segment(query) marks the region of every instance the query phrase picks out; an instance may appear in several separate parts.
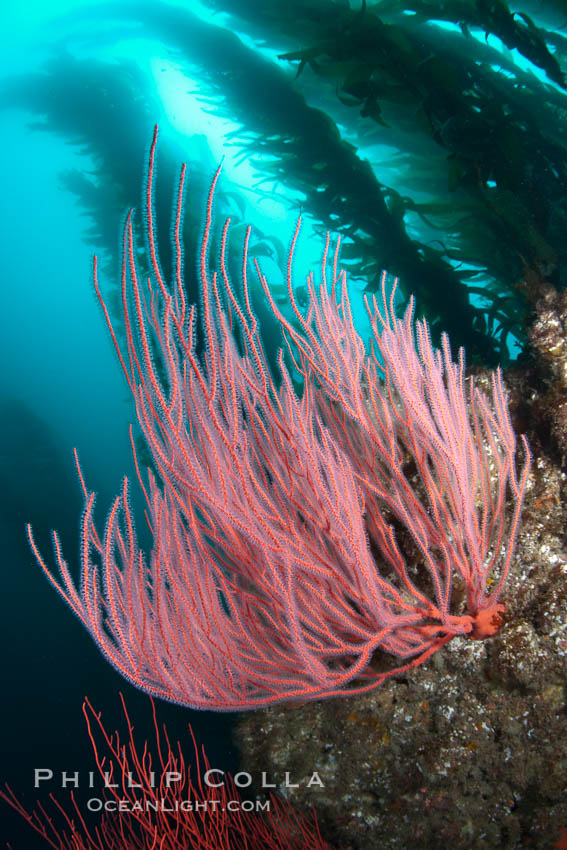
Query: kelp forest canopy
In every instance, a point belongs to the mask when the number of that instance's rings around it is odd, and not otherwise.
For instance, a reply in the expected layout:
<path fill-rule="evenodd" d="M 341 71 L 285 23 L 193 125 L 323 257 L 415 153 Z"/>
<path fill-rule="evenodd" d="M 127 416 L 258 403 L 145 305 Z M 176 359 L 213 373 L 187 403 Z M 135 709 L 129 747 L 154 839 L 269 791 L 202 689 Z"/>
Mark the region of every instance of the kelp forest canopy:
<path fill-rule="evenodd" d="M 454 347 L 465 345 L 468 359 L 491 365 L 509 362 L 527 347 L 527 334 L 536 303 L 548 286 L 563 290 L 567 282 L 567 93 L 565 84 L 567 5 L 563 0 L 520 0 L 515 5 L 501 0 L 417 0 L 413 2 L 349 0 L 207 0 L 202 4 L 153 2 L 100 5 L 74 12 L 58 49 L 37 71 L 4 80 L 1 103 L 26 109 L 42 119 L 41 127 L 57 132 L 93 157 L 97 173 L 66 172 L 64 181 L 90 216 L 92 240 L 104 243 L 115 270 L 115 220 L 127 207 L 138 204 L 138 177 L 150 126 L 165 112 L 148 74 L 132 58 L 111 59 L 84 51 L 89 45 L 103 51 L 131 39 L 149 39 L 155 52 L 167 56 L 187 78 L 187 91 L 198 81 L 198 100 L 204 109 L 233 123 L 230 155 L 248 159 L 257 173 L 256 190 L 268 198 L 279 184 L 295 192 L 295 206 L 314 218 L 317 229 L 342 234 L 342 262 L 368 292 L 377 292 L 382 269 L 398 277 L 404 294 L 414 293 L 419 311 L 427 316 L 435 336 L 446 330 Z M 163 146 L 163 189 L 155 205 L 170 205 L 176 163 L 188 156 Z M 210 178 L 214 158 L 203 139 L 192 152 L 198 184 Z M 256 255 L 269 254 L 280 264 L 286 247 L 255 232 Z M 194 246 L 201 208 L 186 214 L 186 244 Z M 227 191 L 220 204 L 237 222 L 243 211 Z M 195 256 L 187 255 L 186 281 L 194 281 Z M 162 254 L 169 239 L 164 230 Z"/>

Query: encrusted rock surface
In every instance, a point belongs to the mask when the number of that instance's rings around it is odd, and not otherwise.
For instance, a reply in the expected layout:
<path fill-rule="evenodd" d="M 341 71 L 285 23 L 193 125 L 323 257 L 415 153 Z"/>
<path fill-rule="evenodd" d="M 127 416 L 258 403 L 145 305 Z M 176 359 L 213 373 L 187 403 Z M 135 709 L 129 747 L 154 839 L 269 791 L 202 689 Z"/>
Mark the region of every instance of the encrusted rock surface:
<path fill-rule="evenodd" d="M 550 440 L 557 446 L 563 465 L 567 459 L 567 292 L 559 292 L 549 286 L 544 288 L 536 307 L 536 316 L 530 328 L 529 337 L 536 359 L 538 376 L 541 383 L 540 391 L 536 393 L 532 409 L 538 419 L 533 423 L 542 431 L 549 429 Z"/>

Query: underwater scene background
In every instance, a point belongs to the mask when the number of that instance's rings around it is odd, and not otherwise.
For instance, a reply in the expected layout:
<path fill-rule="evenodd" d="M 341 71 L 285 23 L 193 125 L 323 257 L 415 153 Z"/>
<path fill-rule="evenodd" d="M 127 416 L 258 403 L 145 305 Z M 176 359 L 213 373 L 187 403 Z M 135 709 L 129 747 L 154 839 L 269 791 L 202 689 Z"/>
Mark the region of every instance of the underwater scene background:
<path fill-rule="evenodd" d="M 400 281 L 395 303 L 401 312 L 412 294 L 437 346 L 447 331 L 455 358 L 463 345 L 469 374 L 488 387 L 488 370 L 502 367 L 515 431 L 527 435 L 534 456 L 514 561 L 502 598 L 507 610 L 502 630 L 485 642 L 457 638 L 420 668 L 406 672 L 367 696 L 286 704 L 245 714 L 195 711 L 160 700 L 157 716 L 191 761 L 190 723 L 214 768 L 266 773 L 300 811 L 316 807 L 323 845 L 359 848 L 567 848 L 567 588 L 565 459 L 567 455 L 567 95 L 567 5 L 561 0 L 429 0 L 368 2 L 357 0 L 207 0 L 200 2 L 4 2 L 1 9 L 0 115 L 2 147 L 2 285 L 0 382 L 3 677 L 1 775 L 27 810 L 53 796 L 69 804 L 60 771 L 80 772 L 79 800 L 90 795 L 82 780 L 96 767 L 81 707 L 86 694 L 110 731 L 124 724 L 119 694 L 123 692 L 138 743 L 154 736 L 150 701 L 107 664 L 91 639 L 42 575 L 25 536 L 28 522 L 44 558 L 51 563 L 51 529 L 57 529 L 72 575 L 77 576 L 83 498 L 71 451 L 76 446 L 87 485 L 97 493 L 95 515 L 101 530 L 124 475 L 136 479 L 128 432 L 135 410 L 93 287 L 93 254 L 97 252 L 102 293 L 121 343 L 126 339 L 120 296 L 121 233 L 127 211 L 135 207 L 138 245 L 145 246 L 141 214 L 154 124 L 160 133 L 154 189 L 157 234 L 164 277 L 173 276 L 172 215 L 180 164 L 187 163 L 183 266 L 187 299 L 202 305 L 197 265 L 209 184 L 220 161 L 212 252 L 218 255 L 220 222 L 232 217 L 228 266 L 238 280 L 246 225 L 252 225 L 248 257 L 258 259 L 276 303 L 289 323 L 296 321 L 285 282 L 288 251 L 300 212 L 303 224 L 294 256 L 294 296 L 302 310 L 308 302 L 306 271 L 320 268 L 325 232 L 340 234 L 356 329 L 366 343 L 372 331 L 363 295 L 379 293 L 382 270 Z M 282 335 L 260 285 L 250 275 L 251 298 L 269 364 L 275 376 Z M 48 846 L 13 809 L 2 803 L 0 838 L 16 850 Z M 151 547 L 142 498 L 133 486 L 131 505 L 143 546 Z M 53 769 L 53 783 L 34 790 L 34 768 Z M 314 846 L 292 827 L 281 847 Z M 246 847 L 226 838 L 179 846 Z M 136 446 L 143 464 L 152 462 L 137 430 Z M 324 789 L 306 785 L 314 771 L 324 779 Z M 299 788 L 282 788 L 285 771 Z M 277 846 L 259 837 L 255 846 Z"/>

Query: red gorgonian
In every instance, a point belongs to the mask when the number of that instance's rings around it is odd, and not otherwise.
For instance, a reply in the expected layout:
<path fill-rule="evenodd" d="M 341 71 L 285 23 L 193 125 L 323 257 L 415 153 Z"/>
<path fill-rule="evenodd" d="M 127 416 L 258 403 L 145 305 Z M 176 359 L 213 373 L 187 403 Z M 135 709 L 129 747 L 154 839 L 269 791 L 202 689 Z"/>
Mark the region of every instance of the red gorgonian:
<path fill-rule="evenodd" d="M 284 797 L 272 793 L 264 800 L 243 797 L 236 777 L 211 767 L 204 749 L 199 747 L 189 725 L 194 755 L 193 765 L 185 759 L 180 742 L 170 741 L 165 724 L 160 728 L 153 703 L 154 741 L 139 740 L 121 694 L 122 705 L 128 733 L 121 738 L 118 732 L 109 732 L 87 698 L 82 706 L 98 772 L 99 787 L 91 780 L 88 803 L 71 792 L 65 804 L 51 792 L 47 804 L 38 800 L 33 810 L 28 810 L 8 785 L 0 793 L 0 798 L 10 805 L 55 850 L 331 850 L 321 835 L 314 810 L 308 816 L 296 810 Z M 86 812 L 103 812 L 96 823 Z"/>
<path fill-rule="evenodd" d="M 185 170 L 181 171 L 174 226 L 175 275 L 170 286 L 163 280 L 158 259 L 151 198 L 157 130 L 151 147 L 145 209 L 150 275 L 146 282 L 137 268 L 131 211 L 125 223 L 122 296 L 127 345 L 122 352 L 95 278 L 95 286 L 136 405 L 137 419 L 151 453 L 154 471 L 143 476 L 136 461 L 154 543 L 148 559 L 138 547 L 125 479 L 100 538 L 93 523 L 94 494 L 84 485 L 80 587 L 75 585 L 54 533 L 59 580 L 47 568 L 29 531 L 31 546 L 44 572 L 95 639 L 104 656 L 129 680 L 149 694 L 193 707 L 221 710 L 253 709 L 277 702 L 365 692 L 417 665 L 458 634 L 480 639 L 497 632 L 504 607 L 499 600 L 510 568 L 531 458 L 525 437 L 521 470 L 500 371 L 493 373 L 490 397 L 465 376 L 464 353 L 454 363 L 446 335 L 440 352 L 432 347 L 426 321 L 414 321 L 412 302 L 399 320 L 383 279 L 381 303 L 367 303 L 373 333 L 369 352 L 354 327 L 345 274 L 338 267 L 339 242 L 331 263 L 327 236 L 319 284 L 308 274 L 309 307 L 303 316 L 293 295 L 292 264 L 299 220 L 288 259 L 287 285 L 293 323 L 280 312 L 256 263 L 258 277 L 285 339 L 289 370 L 280 351 L 278 384 L 269 369 L 251 303 L 247 273 L 249 228 L 243 250 L 241 299 L 226 273 L 227 221 L 223 229 L 219 271 L 211 272 L 209 250 L 216 174 L 209 193 L 200 258 L 205 353 L 196 355 L 195 307 L 187 303 L 181 271 L 180 228 Z M 304 385 L 298 395 L 289 369 Z"/>

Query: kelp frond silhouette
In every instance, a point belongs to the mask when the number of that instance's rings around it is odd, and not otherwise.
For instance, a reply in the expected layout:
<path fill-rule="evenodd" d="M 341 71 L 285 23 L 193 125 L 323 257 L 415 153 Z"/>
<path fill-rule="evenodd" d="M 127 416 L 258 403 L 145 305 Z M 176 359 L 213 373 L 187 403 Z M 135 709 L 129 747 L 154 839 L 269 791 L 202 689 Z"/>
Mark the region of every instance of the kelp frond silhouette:
<path fill-rule="evenodd" d="M 149 560 L 138 547 L 126 481 L 110 512 L 102 539 L 93 522 L 94 493 L 87 490 L 79 467 L 84 494 L 80 588 L 75 585 L 55 533 L 54 540 L 60 580 L 49 571 L 29 531 L 30 544 L 44 572 L 91 634 L 106 658 L 129 680 L 148 693 L 192 707 L 240 711 L 279 702 L 364 692 L 421 663 L 457 634 L 481 639 L 498 631 L 504 606 L 499 601 L 511 564 L 530 461 L 528 443 L 522 437 L 524 462 L 518 470 L 516 444 L 500 372 L 493 373 L 490 398 L 465 377 L 464 352 L 454 364 L 446 335 L 440 352 L 432 348 L 426 321 L 414 322 L 412 303 L 399 320 L 383 279 L 381 311 L 376 299 L 367 304 L 374 337 L 368 353 L 354 326 L 345 275 L 338 267 L 339 242 L 331 263 L 327 236 L 320 283 L 308 276 L 309 307 L 303 316 L 293 295 L 292 266 L 299 219 L 288 258 L 287 283 L 294 324 L 282 315 L 257 264 L 259 280 L 283 332 L 287 354 L 279 353 L 280 386 L 269 370 L 250 298 L 246 235 L 242 267 L 243 300 L 238 298 L 225 265 L 229 221 L 224 225 L 219 269 L 211 273 L 209 251 L 217 173 L 210 189 L 200 255 L 204 348 L 202 358 L 196 351 L 195 307 L 187 303 L 181 271 L 182 247 L 180 237 L 185 169 L 181 173 L 174 223 L 175 273 L 170 287 L 163 278 L 158 258 L 152 203 L 156 128 L 150 155 L 145 212 L 152 274 L 145 284 L 137 268 L 131 212 L 125 223 L 122 280 L 127 352 L 121 350 L 94 276 L 96 288 L 136 405 L 137 418 L 152 456 L 153 471 L 139 475 L 154 543 Z M 302 379 L 299 395 L 291 376 Z"/>

